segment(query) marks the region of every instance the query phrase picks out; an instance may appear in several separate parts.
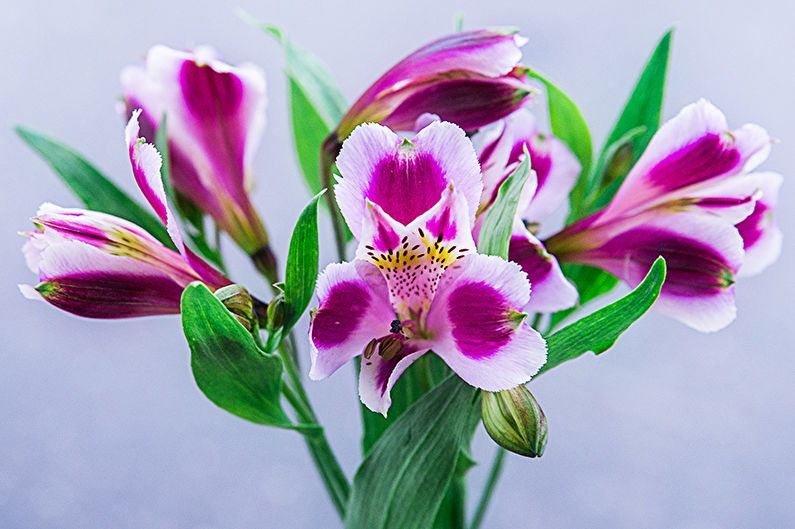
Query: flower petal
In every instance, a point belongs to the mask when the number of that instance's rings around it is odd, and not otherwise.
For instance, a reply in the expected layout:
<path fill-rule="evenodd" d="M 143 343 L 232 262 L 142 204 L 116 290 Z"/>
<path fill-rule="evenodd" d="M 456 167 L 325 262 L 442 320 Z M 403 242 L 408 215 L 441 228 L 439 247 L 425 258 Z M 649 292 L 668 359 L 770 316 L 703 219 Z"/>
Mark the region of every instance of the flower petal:
<path fill-rule="evenodd" d="M 781 252 L 782 244 L 782 233 L 774 221 L 773 214 L 777 201 L 779 189 L 783 181 L 782 175 L 774 173 L 755 173 L 749 176 L 753 177 L 756 184 L 761 192 L 761 197 L 756 201 L 754 210 L 749 216 L 736 225 L 743 240 L 745 252 L 743 263 L 737 275 L 742 277 L 757 274 L 776 260 Z"/>
<path fill-rule="evenodd" d="M 362 356 L 361 367 L 359 378 L 359 394 L 361 402 L 373 412 L 380 413 L 386 417 L 388 410 L 391 405 L 391 399 L 390 392 L 401 375 L 415 360 L 427 352 L 427 349 L 415 351 L 411 349 L 405 349 L 400 353 L 386 361 L 380 355 L 374 354 L 368 359 Z"/>
<path fill-rule="evenodd" d="M 600 267 L 619 277 L 634 287 L 641 281 L 658 255 L 663 255 L 667 264 L 667 277 L 655 309 L 701 331 L 707 332 L 717 330 L 729 324 L 735 318 L 734 287 L 735 275 L 742 262 L 744 252 L 741 238 L 736 228 L 720 217 L 688 212 L 657 217 L 614 237 L 601 246 L 583 253 L 572 260 Z"/>
<path fill-rule="evenodd" d="M 391 302 L 401 319 L 411 319 L 422 321 L 431 304 L 440 278 L 446 269 L 475 248 L 470 229 L 468 209 L 463 196 L 455 191 L 452 184 L 445 191 L 437 204 L 412 222 L 409 226 L 404 226 L 390 217 L 379 206 L 368 201 L 370 216 L 364 227 L 362 239 L 357 251 L 357 258 L 369 261 L 378 267 L 387 283 Z"/>
<path fill-rule="evenodd" d="M 686 107 L 673 119 L 663 125 L 653 137 L 645 151 L 631 171 L 607 209 L 606 216 L 613 216 L 643 206 L 670 199 L 672 195 L 681 196 L 685 188 L 690 189 L 702 185 L 711 185 L 719 178 L 723 178 L 751 170 L 767 157 L 770 149 L 770 138 L 764 130 L 754 125 L 747 125 L 735 131 L 729 131 L 725 117 L 716 107 L 703 99 Z"/>
<path fill-rule="evenodd" d="M 351 359 L 362 353 L 369 342 L 389 333 L 391 322 L 397 318 L 390 304 L 386 284 L 379 272 L 372 264 L 358 260 L 351 263 L 331 263 L 318 278 L 317 291 L 319 306 L 312 318 L 310 326 L 311 356 L 312 364 L 309 375 L 312 380 L 326 378 Z"/>
<path fill-rule="evenodd" d="M 349 228 L 357 239 L 361 239 L 363 219 L 366 215 L 366 200 L 372 201 L 398 222 L 407 225 L 438 202 L 444 190 L 452 183 L 466 198 L 473 219 L 481 189 L 480 172 L 474 149 L 462 130 L 451 123 L 433 122 L 419 132 L 413 140 L 401 142 L 398 136 L 388 128 L 375 124 L 360 125 L 344 143 L 336 163 L 341 175 L 335 187 L 336 197 Z"/>
<path fill-rule="evenodd" d="M 565 278 L 555 257 L 547 252 L 543 245 L 532 233 L 527 230 L 521 222 L 515 222 L 509 248 L 509 260 L 519 264 L 527 276 L 531 286 L 531 293 L 529 301 L 524 308 L 527 312 L 553 312 L 566 309 L 576 305 L 578 298 L 578 292 L 575 286 Z"/>
<path fill-rule="evenodd" d="M 200 47 L 193 52 L 182 52 L 156 45 L 147 53 L 146 68 L 127 67 L 122 74 L 122 84 L 128 107 L 143 107 L 147 118 L 155 129 L 166 114 L 171 160 L 171 177 L 175 187 L 208 213 L 249 253 L 267 243 L 267 237 L 247 194 L 252 185 L 250 167 L 265 124 L 265 78 L 260 68 L 249 64 L 234 67 L 220 61 L 212 48 Z"/>
<path fill-rule="evenodd" d="M 546 361 L 546 345 L 544 339 L 524 321 L 526 315 L 518 311 L 528 303 L 531 289 L 525 275 L 517 264 L 508 262 L 498 257 L 472 253 L 461 260 L 459 264 L 450 268 L 443 277 L 427 319 L 427 329 L 432 336 L 431 347 L 461 378 L 471 385 L 490 391 L 509 389 L 529 380 Z"/>
<path fill-rule="evenodd" d="M 36 294 L 58 308 L 80 316 L 94 318 L 122 318 L 161 314 L 179 313 L 181 292 L 186 284 L 180 284 L 169 275 L 149 265 L 127 256 L 109 254 L 95 247 L 78 240 L 71 240 L 60 236 L 51 230 L 41 233 L 30 234 L 23 250 L 38 274 L 40 283 L 35 287 L 21 284 L 20 289 L 25 297 L 34 298 Z"/>

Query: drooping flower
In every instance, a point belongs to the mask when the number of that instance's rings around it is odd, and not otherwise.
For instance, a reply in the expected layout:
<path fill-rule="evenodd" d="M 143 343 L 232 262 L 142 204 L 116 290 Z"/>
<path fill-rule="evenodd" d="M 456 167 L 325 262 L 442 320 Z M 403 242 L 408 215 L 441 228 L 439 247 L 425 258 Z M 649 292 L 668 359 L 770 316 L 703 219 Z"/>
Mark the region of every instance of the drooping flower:
<path fill-rule="evenodd" d="M 578 297 L 577 289 L 565 278 L 555 257 L 548 252 L 543 244 L 527 226 L 536 226 L 565 200 L 575 183 L 581 168 L 580 163 L 568 147 L 558 138 L 540 132 L 533 114 L 526 108 L 521 108 L 504 119 L 502 129 L 492 138 L 486 141 L 481 151 L 480 161 L 483 172 L 484 187 L 479 208 L 480 220 L 496 200 L 499 187 L 516 168 L 524 157 L 524 148 L 528 151 L 532 170 L 527 182 L 523 188 L 517 209 L 509 250 L 509 259 L 519 264 L 528 276 L 533 289 L 533 295 L 525 309 L 530 312 L 551 312 L 566 309 L 576 304 Z"/>
<path fill-rule="evenodd" d="M 562 261 L 588 264 L 605 269 L 632 285 L 637 284 L 659 254 L 666 258 L 668 274 L 656 309 L 702 331 L 719 330 L 735 318 L 734 285 L 738 272 L 756 273 L 776 259 L 780 251 L 781 237 L 770 216 L 782 178 L 777 174 L 752 172 L 769 154 L 771 140 L 766 132 L 756 125 L 747 125 L 730 132 L 722 113 L 707 101 L 702 100 L 684 108 L 679 115 L 660 128 L 609 204 L 605 209 L 575 223 L 545 241 L 547 248 Z"/>
<path fill-rule="evenodd" d="M 206 213 L 250 255 L 263 254 L 258 256 L 266 269 L 272 265 L 267 233 L 249 198 L 253 180 L 251 164 L 265 125 L 266 88 L 264 75 L 260 68 L 251 64 L 231 66 L 218 59 L 215 51 L 207 47 L 198 47 L 192 52 L 182 52 L 158 45 L 148 51 L 145 67 L 129 67 L 123 70 L 121 80 L 128 113 L 141 107 L 141 126 L 145 136 L 152 138 L 165 115 L 169 150 L 170 174 L 174 188 Z"/>
<path fill-rule="evenodd" d="M 135 179 L 147 200 L 166 227 L 177 251 L 168 248 L 142 228 L 121 218 L 90 210 L 62 208 L 51 204 L 42 205 L 33 221 L 37 230 L 26 234 L 28 238 L 23 250 L 29 267 L 38 275 L 39 282 L 37 286 L 19 285 L 23 295 L 33 299 L 44 299 L 57 307 L 80 316 L 96 318 L 119 318 L 149 315 L 179 313 L 181 291 L 192 281 L 202 281 L 214 290 L 232 282 L 203 261 L 184 245 L 181 234 L 168 205 L 160 176 L 161 158 L 155 147 L 138 136 L 138 112 L 134 112 L 126 130 L 126 138 Z"/>
<path fill-rule="evenodd" d="M 325 378 L 351 359 L 362 354 L 359 388 L 362 402 L 372 410 L 386 414 L 391 401 L 389 393 L 399 376 L 420 356 L 433 350 L 465 381 L 477 387 L 494 391 L 510 388 L 528 380 L 546 360 L 545 340 L 527 324 L 521 310 L 529 300 L 530 286 L 519 266 L 496 257 L 477 254 L 472 236 L 473 219 L 482 190 L 477 157 L 463 130 L 452 124 L 436 122 L 423 129 L 411 140 L 402 140 L 386 127 L 374 124 L 360 125 L 344 144 L 337 163 L 341 176 L 335 189 L 345 221 L 359 241 L 355 262 L 329 265 L 318 279 L 319 306 L 311 321 L 312 364 L 310 378 Z"/>
<path fill-rule="evenodd" d="M 525 69 L 518 64 L 522 54 L 519 48 L 526 42 L 513 28 L 495 28 L 453 34 L 434 41 L 420 48 L 396 64 L 371 85 L 350 108 L 339 124 L 335 133 L 338 140 L 343 141 L 357 125 L 367 122 L 379 122 L 395 130 L 413 130 L 418 119 L 425 113 L 437 114 L 442 120 L 454 122 L 467 131 L 471 131 L 498 120 L 514 111 L 533 90 L 525 81 Z"/>

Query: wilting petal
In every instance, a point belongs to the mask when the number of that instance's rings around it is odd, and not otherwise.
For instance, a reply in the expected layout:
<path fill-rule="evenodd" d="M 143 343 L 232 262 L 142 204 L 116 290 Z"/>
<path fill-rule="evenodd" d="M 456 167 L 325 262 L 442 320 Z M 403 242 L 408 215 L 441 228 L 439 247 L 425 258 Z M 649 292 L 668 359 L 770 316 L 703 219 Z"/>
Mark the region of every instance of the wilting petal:
<path fill-rule="evenodd" d="M 546 361 L 546 344 L 542 337 L 524 321 L 526 316 L 520 312 L 530 298 L 530 287 L 526 277 L 517 264 L 508 262 L 498 257 L 479 254 L 472 254 L 463 258 L 443 276 L 427 320 L 428 333 L 432 336 L 431 347 L 463 380 L 476 387 L 491 391 L 509 389 L 530 379 Z"/>
<path fill-rule="evenodd" d="M 373 354 L 369 359 L 362 356 L 359 380 L 359 393 L 361 402 L 372 411 L 386 416 L 391 403 L 390 391 L 404 371 L 418 358 L 427 352 L 427 349 L 415 350 L 408 347 L 392 358 L 385 360 L 378 354 Z"/>
<path fill-rule="evenodd" d="M 543 245 L 532 233 L 527 230 L 521 222 L 515 222 L 509 248 L 509 260 L 519 264 L 526 274 L 531 286 L 531 293 L 529 301 L 523 309 L 528 312 L 552 312 L 566 309 L 576 305 L 578 298 L 578 292 L 575 286 L 565 278 L 555 257 L 547 252 Z"/>
<path fill-rule="evenodd" d="M 663 255 L 667 264 L 667 277 L 655 309 L 701 331 L 715 331 L 728 325 L 735 318 L 734 289 L 735 275 L 743 260 L 743 242 L 736 228 L 717 216 L 686 212 L 657 217 L 614 237 L 602 246 L 577 255 L 567 256 L 567 260 L 598 266 L 614 274 L 634 287 L 641 281 L 658 255 Z"/>
<path fill-rule="evenodd" d="M 673 119 L 663 125 L 653 137 L 648 146 L 629 174 L 606 211 L 606 216 L 613 217 L 621 213 L 686 194 L 685 189 L 692 190 L 704 185 L 713 185 L 715 181 L 753 169 L 767 157 L 770 149 L 770 138 L 763 129 L 755 125 L 746 125 L 734 131 L 729 131 L 725 117 L 716 107 L 703 99 L 686 107 Z"/>
<path fill-rule="evenodd" d="M 449 119 L 445 114 L 463 114 L 455 108 L 454 101 L 461 101 L 471 110 L 489 108 L 493 102 L 488 98 L 472 101 L 472 90 L 468 99 L 461 97 L 445 97 L 446 90 L 440 90 L 435 87 L 447 82 L 471 79 L 496 80 L 519 77 L 514 71 L 521 57 L 520 48 L 527 40 L 515 34 L 515 30 L 497 28 L 457 33 L 434 41 L 419 49 L 402 60 L 385 73 L 364 92 L 343 117 L 336 131 L 339 139 L 343 141 L 358 124 L 370 121 L 380 122 L 391 119 L 391 114 L 401 106 L 401 122 L 410 125 L 424 112 L 439 114 L 444 119 Z M 425 103 L 439 104 L 439 108 L 406 104 L 406 100 L 425 90 Z M 486 120 L 472 125 L 476 128 L 495 121 L 503 117 L 488 116 L 480 112 Z M 446 86 L 462 95 L 461 85 L 450 84 Z M 530 87 L 523 88 L 527 94 Z M 489 93 L 480 92 L 481 97 Z"/>
<path fill-rule="evenodd" d="M 526 108 L 522 108 L 505 118 L 503 129 L 499 135 L 484 146 L 480 156 L 484 177 L 484 192 L 481 201 L 481 210 L 493 202 L 499 186 L 521 161 L 525 145 L 530 155 L 531 166 L 536 175 L 536 182 L 528 197 L 522 197 L 518 210 L 521 218 L 534 222 L 539 222 L 561 204 L 575 184 L 581 168 L 580 163 L 568 147 L 561 140 L 550 135 L 541 134 L 533 114 Z"/>
<path fill-rule="evenodd" d="M 407 227 L 388 216 L 379 206 L 368 201 L 370 215 L 364 226 L 361 242 L 357 250 L 357 258 L 370 261 L 380 270 L 388 286 L 390 299 L 395 310 L 401 318 L 423 321 L 435 294 L 438 283 L 445 270 L 465 255 L 474 251 L 475 246 L 470 229 L 468 209 L 463 196 L 450 185 L 436 205 L 416 219 Z"/>
<path fill-rule="evenodd" d="M 267 244 L 267 236 L 247 194 L 251 186 L 251 163 L 263 129 L 265 120 L 265 80 L 262 71 L 254 65 L 230 66 L 217 59 L 214 51 L 206 47 L 197 48 L 194 53 L 182 52 L 156 45 L 147 53 L 146 68 L 129 67 L 122 72 L 122 84 L 129 111 L 143 107 L 147 134 L 152 133 L 166 114 L 171 162 L 171 177 L 175 187 L 207 213 L 250 254 Z"/>
<path fill-rule="evenodd" d="M 372 264 L 357 260 L 352 263 L 330 264 L 318 278 L 317 291 L 319 306 L 312 318 L 309 332 L 310 336 L 312 365 L 309 376 L 315 380 L 327 377 L 351 359 L 362 353 L 369 342 L 390 332 L 390 324 L 397 318 L 390 304 L 386 284 L 379 272 Z"/>
<path fill-rule="evenodd" d="M 778 192 L 783 180 L 781 175 L 774 173 L 754 173 L 755 180 L 761 192 L 761 197 L 756 201 L 754 211 L 736 226 L 744 242 L 745 255 L 738 276 L 750 276 L 758 273 L 771 264 L 777 259 L 781 251 L 782 243 L 782 234 L 775 222 L 773 216 L 778 196 Z"/>
<path fill-rule="evenodd" d="M 42 299 L 63 310 L 80 316 L 94 318 L 120 318 L 179 313 L 180 307 L 180 297 L 185 284 L 178 283 L 173 277 L 147 264 L 128 256 L 112 255 L 81 241 L 62 237 L 52 230 L 30 234 L 23 249 L 29 266 L 38 276 L 40 283 L 35 287 L 20 284 L 21 293 L 31 299 Z"/>
<path fill-rule="evenodd" d="M 388 128 L 375 124 L 366 124 L 358 127 L 344 143 L 336 163 L 341 175 L 335 187 L 336 197 L 346 222 L 356 238 L 361 240 L 363 219 L 367 215 L 366 204 L 367 199 L 378 205 L 391 217 L 406 226 L 438 202 L 446 188 L 452 183 L 465 198 L 473 220 L 481 190 L 480 171 L 474 149 L 462 130 L 451 123 L 433 122 L 422 130 L 410 141 L 402 140 Z"/>

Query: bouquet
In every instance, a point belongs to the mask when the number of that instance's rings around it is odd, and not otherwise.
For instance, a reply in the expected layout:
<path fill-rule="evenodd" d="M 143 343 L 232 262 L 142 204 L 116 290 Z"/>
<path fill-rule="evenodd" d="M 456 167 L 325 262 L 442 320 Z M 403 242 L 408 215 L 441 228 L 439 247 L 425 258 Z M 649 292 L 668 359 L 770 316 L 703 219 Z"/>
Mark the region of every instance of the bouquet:
<path fill-rule="evenodd" d="M 603 146 L 596 150 L 580 110 L 564 91 L 522 57 L 523 37 L 512 27 L 459 31 L 425 44 L 394 65 L 375 68 L 372 75 L 383 71 L 352 105 L 346 105 L 327 67 L 274 26 L 260 25 L 284 48 L 293 140 L 298 166 L 308 189 L 306 208 L 298 212 L 286 254 L 272 247 L 265 216 L 251 202 L 252 160 L 265 124 L 266 89 L 263 71 L 254 64 L 230 65 L 209 46 L 183 51 L 157 45 L 150 49 L 143 64 L 126 67 L 121 74 L 125 147 L 143 205 L 65 144 L 22 126 L 16 132 L 50 164 L 82 203 L 81 209 L 43 203 L 25 235 L 24 256 L 37 280 L 19 287 L 23 295 L 82 317 L 107 319 L 180 314 L 196 385 L 217 407 L 253 423 L 295 431 L 302 439 L 345 528 L 480 528 L 508 451 L 530 458 L 541 457 L 547 444 L 547 418 L 532 391 L 532 381 L 550 369 L 587 353 L 602 354 L 650 308 L 703 332 L 719 331 L 735 318 L 735 280 L 761 272 L 779 256 L 782 236 L 773 219 L 781 175 L 760 169 L 774 142 L 757 124 L 732 128 L 720 110 L 704 99 L 691 103 L 665 124 L 660 117 L 672 32 L 661 38 Z M 353 362 L 357 371 L 363 433 L 360 464 L 352 476 L 342 469 L 305 389 Z M 499 448 L 472 517 L 465 516 L 467 473 L 476 460 L 470 442 L 481 425 Z M 247 255 L 271 293 L 261 300 L 230 277 L 219 240 L 223 233 Z M 333 243 L 338 261 L 320 267 L 319 247 Z M 609 304 L 602 300 L 622 282 L 632 290 Z M 330 222 L 335 240 L 320 241 L 318 222 Z M 309 335 L 293 330 L 308 311 Z"/>

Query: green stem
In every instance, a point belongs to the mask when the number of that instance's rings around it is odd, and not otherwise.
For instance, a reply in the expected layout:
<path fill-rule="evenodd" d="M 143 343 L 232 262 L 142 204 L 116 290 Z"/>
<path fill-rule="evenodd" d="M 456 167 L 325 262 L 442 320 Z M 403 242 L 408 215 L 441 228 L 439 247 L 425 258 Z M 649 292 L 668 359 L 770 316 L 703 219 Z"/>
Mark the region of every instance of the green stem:
<path fill-rule="evenodd" d="M 491 466 L 491 469 L 476 509 L 474 516 L 470 525 L 470 529 L 478 529 L 482 522 L 492 497 L 498 480 L 499 480 L 503 467 L 506 450 L 502 448 L 498 448 Z"/>

